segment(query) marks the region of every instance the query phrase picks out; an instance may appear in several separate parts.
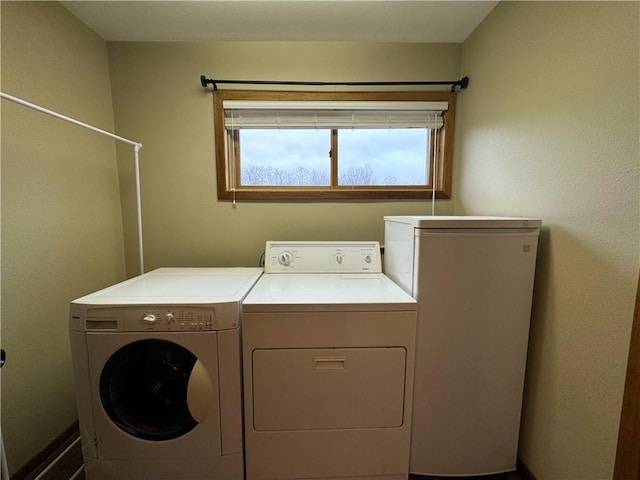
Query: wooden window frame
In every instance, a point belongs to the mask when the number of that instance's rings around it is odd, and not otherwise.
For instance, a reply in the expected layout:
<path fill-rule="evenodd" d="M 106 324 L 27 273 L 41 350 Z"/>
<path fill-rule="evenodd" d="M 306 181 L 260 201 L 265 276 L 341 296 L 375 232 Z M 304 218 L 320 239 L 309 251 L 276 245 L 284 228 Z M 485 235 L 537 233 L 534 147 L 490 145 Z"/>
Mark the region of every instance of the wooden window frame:
<path fill-rule="evenodd" d="M 230 165 L 228 143 L 232 137 L 235 151 L 239 152 L 238 135 L 228 136 L 224 123 L 223 100 L 303 100 L 328 101 L 448 101 L 448 109 L 442 113 L 443 126 L 437 130 L 432 130 L 432 142 L 437 137 L 437 159 L 436 199 L 450 199 L 452 188 L 453 154 L 456 100 L 456 94 L 452 92 L 300 92 L 226 90 L 214 92 L 214 130 L 218 199 L 227 201 L 244 200 L 382 200 L 427 199 L 433 198 L 433 190 L 430 185 L 424 186 L 401 185 L 397 186 L 337 186 L 337 168 L 332 157 L 331 177 L 333 186 L 240 186 L 240 169 Z M 332 151 L 335 151 L 335 139 L 332 134 Z"/>

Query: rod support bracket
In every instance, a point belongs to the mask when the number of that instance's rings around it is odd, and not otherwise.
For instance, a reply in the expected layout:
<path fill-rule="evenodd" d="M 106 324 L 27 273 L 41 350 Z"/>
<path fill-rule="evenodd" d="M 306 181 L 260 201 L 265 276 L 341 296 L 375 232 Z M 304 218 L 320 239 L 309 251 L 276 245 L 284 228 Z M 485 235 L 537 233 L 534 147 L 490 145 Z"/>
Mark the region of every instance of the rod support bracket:
<path fill-rule="evenodd" d="M 200 78 L 202 87 L 205 88 L 210 84 L 213 86 L 213 90 L 216 91 L 218 90 L 215 80 L 206 78 L 205 75 L 201 75 Z"/>
<path fill-rule="evenodd" d="M 456 88 L 456 87 L 460 87 L 461 90 L 467 88 L 469 84 L 469 78 L 465 76 L 458 81 L 451 85 L 451 92 L 455 92 Z"/>

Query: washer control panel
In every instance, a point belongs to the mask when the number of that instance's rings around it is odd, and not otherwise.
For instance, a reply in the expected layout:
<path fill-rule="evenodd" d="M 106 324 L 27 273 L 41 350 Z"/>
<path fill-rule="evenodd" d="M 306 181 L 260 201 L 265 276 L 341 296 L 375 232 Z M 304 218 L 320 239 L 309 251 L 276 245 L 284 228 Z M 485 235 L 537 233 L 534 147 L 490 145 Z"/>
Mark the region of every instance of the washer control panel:
<path fill-rule="evenodd" d="M 379 242 L 375 241 L 363 242 L 295 242 L 273 241 L 266 244 L 265 259 L 265 273 L 381 273 L 381 258 Z"/>
<path fill-rule="evenodd" d="M 118 306 L 103 307 L 93 306 L 86 308 L 82 306 L 78 307 L 76 312 L 72 312 L 72 318 L 82 321 L 86 331 L 98 331 L 102 332 L 117 331 L 127 331 L 131 332 L 148 331 L 164 332 L 169 331 L 203 331 L 234 329 L 239 327 L 239 306 L 234 302 L 207 305 L 152 305 Z"/>
<path fill-rule="evenodd" d="M 183 307 L 166 308 L 158 307 L 149 307 L 140 309 L 136 308 L 132 309 L 126 309 L 125 317 L 125 321 L 129 326 L 131 331 L 134 323 L 145 330 L 213 330 L 216 323 L 216 314 L 215 309 L 199 308 L 201 309 L 191 308 L 186 309 Z"/>

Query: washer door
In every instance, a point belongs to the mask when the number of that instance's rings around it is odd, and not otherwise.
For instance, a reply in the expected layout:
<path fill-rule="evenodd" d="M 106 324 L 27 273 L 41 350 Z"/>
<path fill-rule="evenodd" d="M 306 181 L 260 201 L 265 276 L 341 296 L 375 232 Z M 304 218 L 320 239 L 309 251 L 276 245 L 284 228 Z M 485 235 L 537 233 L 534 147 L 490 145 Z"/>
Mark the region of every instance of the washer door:
<path fill-rule="evenodd" d="M 106 363 L 100 376 L 99 387 L 100 398 L 104 409 L 109 418 L 122 430 L 138 438 L 154 441 L 162 441 L 177 438 L 192 430 L 206 417 L 214 390 L 204 368 L 192 352 L 184 347 L 168 340 L 156 339 L 142 339 L 126 345 L 115 352 Z"/>

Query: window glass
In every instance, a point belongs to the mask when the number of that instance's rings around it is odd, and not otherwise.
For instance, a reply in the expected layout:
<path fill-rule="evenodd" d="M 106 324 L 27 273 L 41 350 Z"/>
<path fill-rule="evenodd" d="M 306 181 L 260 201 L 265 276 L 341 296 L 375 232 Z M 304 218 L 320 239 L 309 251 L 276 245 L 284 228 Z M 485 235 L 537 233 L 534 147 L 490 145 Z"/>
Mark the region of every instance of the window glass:
<path fill-rule="evenodd" d="M 240 185 L 245 186 L 326 186 L 330 185 L 330 171 L 331 167 L 330 150 L 331 130 L 299 129 L 248 129 L 240 131 L 240 145 L 241 159 Z"/>
<path fill-rule="evenodd" d="M 342 129 L 338 131 L 338 185 L 427 185 L 429 172 L 429 129 L 407 128 L 403 129 Z"/>

